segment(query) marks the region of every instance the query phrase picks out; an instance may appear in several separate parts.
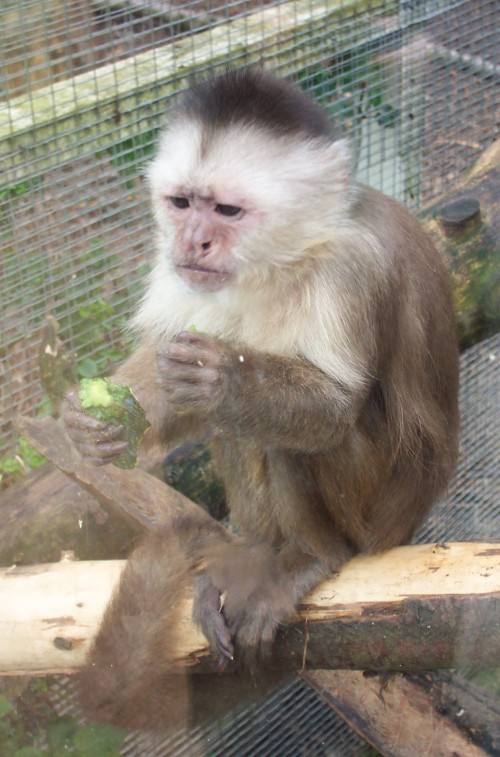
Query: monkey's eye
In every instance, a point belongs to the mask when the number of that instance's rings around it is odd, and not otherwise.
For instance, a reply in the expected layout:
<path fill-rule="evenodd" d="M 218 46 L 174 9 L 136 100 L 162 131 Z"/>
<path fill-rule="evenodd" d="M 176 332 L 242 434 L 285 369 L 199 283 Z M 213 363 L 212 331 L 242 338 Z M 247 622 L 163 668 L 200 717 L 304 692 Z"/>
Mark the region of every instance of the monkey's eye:
<path fill-rule="evenodd" d="M 242 209 L 240 207 L 226 204 L 217 204 L 215 207 L 216 212 L 224 216 L 230 217 L 238 215 Z"/>
<path fill-rule="evenodd" d="M 189 201 L 187 198 L 179 196 L 180 197 L 174 196 L 173 196 L 169 198 L 173 206 L 179 209 L 185 209 L 189 207 Z"/>

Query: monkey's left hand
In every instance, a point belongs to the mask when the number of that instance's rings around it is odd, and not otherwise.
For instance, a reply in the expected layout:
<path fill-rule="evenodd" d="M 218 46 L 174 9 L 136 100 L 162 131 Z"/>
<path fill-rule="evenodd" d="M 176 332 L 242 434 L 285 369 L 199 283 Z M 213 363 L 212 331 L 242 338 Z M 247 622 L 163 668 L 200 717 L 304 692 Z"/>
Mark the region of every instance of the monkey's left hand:
<path fill-rule="evenodd" d="M 287 588 L 287 577 L 279 564 L 277 555 L 269 544 L 220 543 L 214 546 L 206 553 L 207 567 L 198 577 L 197 581 L 193 614 L 195 622 L 201 627 L 221 665 L 234 656 L 235 648 L 239 659 L 250 662 L 258 655 L 269 651 L 276 629 L 283 620 L 293 615 L 294 605 L 291 593 Z"/>
<path fill-rule="evenodd" d="M 224 393 L 225 366 L 229 364 L 232 350 L 229 346 L 213 337 L 201 333 L 181 332 L 175 341 L 168 344 L 157 351 L 157 360 L 158 382 L 164 391 L 169 402 L 179 411 L 209 412 L 217 407 Z"/>

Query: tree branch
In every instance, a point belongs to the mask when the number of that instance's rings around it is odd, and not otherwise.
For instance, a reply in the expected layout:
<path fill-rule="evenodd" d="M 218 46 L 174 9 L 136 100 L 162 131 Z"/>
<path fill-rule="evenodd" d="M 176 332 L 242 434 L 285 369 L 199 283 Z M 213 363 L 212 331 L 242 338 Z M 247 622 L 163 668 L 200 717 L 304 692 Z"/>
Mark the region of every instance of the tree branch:
<path fill-rule="evenodd" d="M 500 544 L 452 543 L 444 545 L 417 545 L 397 548 L 376 556 L 359 556 L 348 563 L 337 576 L 323 583 L 301 603 L 298 615 L 280 631 L 272 658 L 265 667 L 291 671 L 311 668 L 409 671 L 453 667 L 458 665 L 491 667 L 500 666 Z M 71 671 L 80 667 L 125 563 L 121 561 L 63 562 L 56 564 L 8 568 L 0 571 L 0 674 L 28 674 Z M 191 601 L 176 609 L 182 626 L 182 642 L 176 652 L 180 665 L 202 672 L 216 671 L 216 665 L 209 655 L 204 636 L 191 624 Z"/>

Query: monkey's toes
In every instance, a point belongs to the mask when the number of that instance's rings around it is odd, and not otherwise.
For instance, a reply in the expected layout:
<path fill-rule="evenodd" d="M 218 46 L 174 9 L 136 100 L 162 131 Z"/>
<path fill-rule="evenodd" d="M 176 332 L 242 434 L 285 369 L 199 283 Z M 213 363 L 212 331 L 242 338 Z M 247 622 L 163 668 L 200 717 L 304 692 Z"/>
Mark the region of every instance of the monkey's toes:
<path fill-rule="evenodd" d="M 206 575 L 199 575 L 196 582 L 195 595 L 193 610 L 193 620 L 201 629 L 209 642 L 211 650 L 218 659 L 219 668 L 223 669 L 229 660 L 234 658 L 234 649 L 231 632 L 227 624 L 223 611 L 223 601 L 220 593 Z"/>

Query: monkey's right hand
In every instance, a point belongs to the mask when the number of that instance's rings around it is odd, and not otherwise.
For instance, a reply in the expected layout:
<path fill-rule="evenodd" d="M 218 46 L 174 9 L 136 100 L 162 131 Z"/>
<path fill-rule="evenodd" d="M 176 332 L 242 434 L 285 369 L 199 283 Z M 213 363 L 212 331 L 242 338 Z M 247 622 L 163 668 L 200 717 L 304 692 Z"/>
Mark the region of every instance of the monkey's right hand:
<path fill-rule="evenodd" d="M 62 419 L 66 432 L 76 449 L 86 462 L 97 466 L 111 463 L 127 450 L 128 444 L 124 437 L 125 429 L 123 425 L 114 426 L 94 418 L 86 414 L 83 409 L 78 394 L 78 389 L 68 391 L 62 411 Z"/>

